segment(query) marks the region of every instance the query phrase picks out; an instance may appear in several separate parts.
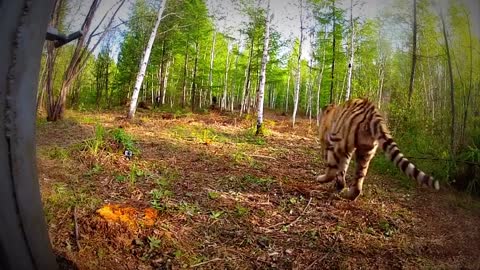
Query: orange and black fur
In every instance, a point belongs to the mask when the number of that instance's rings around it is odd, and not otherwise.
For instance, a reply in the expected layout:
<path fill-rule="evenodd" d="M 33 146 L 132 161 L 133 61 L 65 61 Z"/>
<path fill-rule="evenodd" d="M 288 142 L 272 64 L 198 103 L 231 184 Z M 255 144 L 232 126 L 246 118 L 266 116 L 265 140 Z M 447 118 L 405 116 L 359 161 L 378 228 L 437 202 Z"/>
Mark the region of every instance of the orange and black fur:
<path fill-rule="evenodd" d="M 327 165 L 325 174 L 318 176 L 317 181 L 324 183 L 336 180 L 335 184 L 338 191 L 342 191 L 346 185 L 345 180 L 346 171 L 353 154 L 355 153 L 356 170 L 353 182 L 344 196 L 349 199 L 354 200 L 361 194 L 364 179 L 367 173 L 370 161 L 374 156 L 379 145 L 391 161 L 408 176 L 420 183 L 439 190 L 439 183 L 430 176 L 419 170 L 401 153 L 397 145 L 393 140 L 382 116 L 373 103 L 365 99 L 352 99 L 341 105 L 328 105 L 322 111 L 320 123 L 320 138 L 322 146 L 326 151 Z"/>

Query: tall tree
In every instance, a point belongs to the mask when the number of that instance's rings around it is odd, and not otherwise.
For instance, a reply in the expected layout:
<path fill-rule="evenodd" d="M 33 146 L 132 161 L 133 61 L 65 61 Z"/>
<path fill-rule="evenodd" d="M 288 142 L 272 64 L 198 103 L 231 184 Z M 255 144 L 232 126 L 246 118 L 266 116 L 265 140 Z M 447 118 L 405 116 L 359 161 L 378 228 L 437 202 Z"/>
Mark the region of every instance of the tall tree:
<path fill-rule="evenodd" d="M 54 77 L 47 75 L 47 92 L 48 97 L 47 102 L 47 121 L 55 121 L 63 118 L 66 103 L 67 95 L 75 81 L 78 77 L 80 73 L 86 66 L 91 54 L 96 48 L 107 34 L 111 27 L 117 14 L 127 0 L 123 0 L 115 4 L 117 6 L 105 28 L 105 32 L 97 33 L 97 31 L 107 16 L 108 11 L 103 17 L 95 28 L 90 33 L 90 30 L 94 17 L 101 2 L 101 0 L 93 0 L 91 4 L 81 28 L 84 35 L 78 40 L 70 61 L 63 77 L 58 97 L 54 97 L 53 83 L 48 81 Z M 51 46 L 47 50 L 47 54 L 53 56 L 55 48 Z M 90 46 L 93 40 L 99 34 L 93 46 Z M 53 73 L 53 64 L 51 68 Z"/>
<path fill-rule="evenodd" d="M 300 22 L 300 29 L 299 48 L 298 52 L 297 63 L 295 79 L 296 79 L 294 93 L 294 105 L 292 119 L 292 125 L 294 128 L 295 124 L 298 107 L 301 81 L 301 62 L 303 38 L 304 27 L 303 8 L 304 10 L 303 0 L 299 0 L 300 18 L 299 16 Z"/>
<path fill-rule="evenodd" d="M 334 103 L 334 88 L 335 68 L 335 63 L 336 43 L 336 14 L 335 0 L 333 0 L 332 3 L 331 10 L 332 8 L 332 16 L 333 20 L 332 29 L 332 40 L 333 38 L 332 45 L 332 55 L 331 74 L 330 95 L 330 104 Z"/>
<path fill-rule="evenodd" d="M 355 32 L 354 28 L 353 13 L 353 0 L 351 0 L 350 3 L 350 53 L 350 57 L 348 65 L 348 70 L 347 87 L 345 96 L 345 100 L 349 100 L 351 95 L 351 89 L 352 75 L 353 69 L 354 53 L 355 49 L 354 38 Z"/>
<path fill-rule="evenodd" d="M 455 129 L 456 131 L 455 101 L 454 82 L 452 68 L 451 58 L 448 38 L 444 15 L 440 13 L 440 18 L 442 26 L 442 30 L 445 44 L 445 51 L 447 58 L 450 87 L 450 94 L 451 116 L 451 122 L 450 143 L 451 151 L 452 155 L 455 155 Z"/>
<path fill-rule="evenodd" d="M 409 85 L 408 100 L 408 104 L 410 108 L 411 100 L 411 99 L 413 92 L 415 73 L 417 58 L 417 0 L 413 0 L 413 14 L 412 33 L 413 31 L 412 40 L 412 58 L 411 65 L 410 80 Z"/>
<path fill-rule="evenodd" d="M 131 100 L 130 105 L 129 111 L 127 115 L 127 119 L 133 119 L 136 111 L 138 98 L 139 94 L 143 81 L 150 56 L 151 50 L 156 37 L 158 27 L 159 27 L 162 16 L 167 0 L 162 0 L 158 11 L 157 18 L 156 22 L 152 30 L 149 40 L 142 57 L 140 65 L 140 69 L 138 73 L 133 92 Z"/>
<path fill-rule="evenodd" d="M 269 56 L 268 53 L 269 49 L 270 33 L 270 0 L 268 0 L 266 13 L 265 20 L 265 29 L 264 44 L 262 60 L 261 65 L 260 77 L 260 81 L 258 90 L 257 113 L 257 126 L 256 135 L 262 135 L 263 133 L 262 124 L 263 126 L 263 120 L 264 114 L 263 116 L 264 104 L 264 98 L 266 79 L 266 70 Z"/>

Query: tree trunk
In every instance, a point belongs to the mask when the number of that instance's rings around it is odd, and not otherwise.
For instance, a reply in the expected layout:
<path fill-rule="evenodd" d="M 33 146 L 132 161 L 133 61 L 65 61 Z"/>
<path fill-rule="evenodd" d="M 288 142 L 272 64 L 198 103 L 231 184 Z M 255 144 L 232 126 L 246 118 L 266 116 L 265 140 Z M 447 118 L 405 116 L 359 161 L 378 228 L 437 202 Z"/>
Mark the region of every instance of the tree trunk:
<path fill-rule="evenodd" d="M 326 55 L 326 50 L 324 45 L 324 47 L 322 59 L 320 72 L 318 80 L 317 97 L 317 111 L 316 109 L 317 116 L 316 114 L 317 126 L 321 125 L 320 124 L 320 114 L 321 112 L 320 107 L 320 103 L 321 85 L 322 85 L 324 69 L 326 60 L 325 61 Z M 325 30 L 325 41 L 327 36 Z"/>
<path fill-rule="evenodd" d="M 380 110 L 382 103 L 383 90 L 384 82 L 385 72 L 384 68 L 384 64 L 382 63 L 380 68 L 380 72 L 379 89 L 378 99 L 378 103 L 377 105 Z"/>
<path fill-rule="evenodd" d="M 447 58 L 449 77 L 450 85 L 450 93 L 451 115 L 451 125 L 450 144 L 452 155 L 455 155 L 455 130 L 456 126 L 455 113 L 455 102 L 454 95 L 455 97 L 454 88 L 454 83 L 452 69 L 451 59 L 448 40 L 446 27 L 445 24 L 445 20 L 443 14 L 440 15 L 441 19 L 442 27 L 445 44 L 445 46 Z"/>
<path fill-rule="evenodd" d="M 268 0 L 266 15 L 265 24 L 265 30 L 264 45 L 261 65 L 260 80 L 258 91 L 257 112 L 257 126 L 256 135 L 263 135 L 263 118 L 264 100 L 264 96 L 266 80 L 266 69 L 269 58 L 268 52 L 269 52 L 270 28 L 270 0 Z"/>
<path fill-rule="evenodd" d="M 309 72 L 308 92 L 308 104 L 307 108 L 309 120 L 311 123 L 312 115 L 312 111 L 313 105 L 312 107 L 313 97 L 312 98 L 313 90 L 313 84 L 312 73 L 313 61 L 313 57 L 310 61 Z"/>
<path fill-rule="evenodd" d="M 350 58 L 348 66 L 348 70 L 347 87 L 346 91 L 345 100 L 349 100 L 351 95 L 351 85 L 353 68 L 354 54 L 354 32 L 353 11 L 353 0 L 350 0 L 351 4 L 350 25 L 351 29 L 350 50 Z"/>
<path fill-rule="evenodd" d="M 253 55 L 254 45 L 254 39 L 255 41 L 254 35 L 251 40 L 250 52 L 249 56 L 249 60 L 247 65 L 246 76 L 244 87 L 242 92 L 242 96 L 240 112 L 240 116 L 242 116 L 242 113 L 246 111 L 245 105 L 246 107 L 247 100 L 249 98 L 250 80 L 251 67 Z"/>
<path fill-rule="evenodd" d="M 182 107 L 183 109 L 186 105 L 186 92 L 187 84 L 186 82 L 188 74 L 187 75 L 188 71 L 188 40 L 186 43 L 184 61 L 184 70 L 183 75 L 182 94 Z"/>
<path fill-rule="evenodd" d="M 471 96 L 473 85 L 473 48 L 472 37 L 471 26 L 470 15 L 464 8 L 464 12 L 466 16 L 468 24 L 469 38 L 469 52 L 470 60 L 469 81 L 469 85 L 467 95 L 465 99 L 465 106 L 464 111 L 462 128 L 461 133 L 461 137 L 462 141 L 465 141 L 466 136 L 468 112 Z"/>
<path fill-rule="evenodd" d="M 289 96 L 290 80 L 291 79 L 290 72 L 288 72 L 287 85 L 287 87 L 285 97 L 285 114 L 289 113 L 288 112 L 288 106 Z"/>
<path fill-rule="evenodd" d="M 221 111 L 226 110 L 227 106 L 228 80 L 228 75 L 230 62 L 229 61 L 231 50 L 230 45 L 229 43 L 228 48 L 226 62 L 225 72 L 224 79 L 224 88 L 221 103 Z"/>
<path fill-rule="evenodd" d="M 88 58 L 89 45 L 92 40 L 94 31 L 100 26 L 98 25 L 88 38 L 84 35 L 79 38 L 73 54 L 63 78 L 60 90 L 60 93 L 55 102 L 50 105 L 47 110 L 47 121 L 55 121 L 63 118 L 65 107 L 66 99 L 69 91 L 75 81 L 80 73 L 87 64 Z M 100 4 L 101 0 L 93 0 L 89 10 L 81 28 L 84 34 L 88 33 L 95 14 Z M 96 44 L 90 49 L 93 51 L 106 34 L 106 30 L 97 40 Z M 113 15 L 107 26 L 107 29 L 112 24 L 113 20 Z M 114 14 L 119 10 L 125 1 L 122 1 Z"/>
<path fill-rule="evenodd" d="M 111 104 L 110 101 L 109 87 L 109 83 L 110 65 L 110 59 L 108 59 L 108 61 L 106 65 L 105 76 L 105 92 L 107 104 L 107 105 L 110 109 Z"/>
<path fill-rule="evenodd" d="M 297 61 L 296 77 L 296 81 L 294 93 L 294 105 L 292 119 L 292 124 L 293 128 L 295 126 L 296 116 L 298 108 L 300 90 L 301 80 L 301 56 L 302 52 L 303 34 L 303 0 L 299 0 L 300 4 L 300 32 L 299 49 Z"/>
<path fill-rule="evenodd" d="M 170 67 L 173 60 L 173 57 L 172 60 L 168 59 L 167 62 L 165 70 L 165 75 L 163 80 L 162 93 L 161 105 L 164 105 L 166 100 L 166 96 L 167 90 L 168 82 L 170 71 Z"/>
<path fill-rule="evenodd" d="M 333 38 L 332 55 L 331 77 L 330 94 L 330 104 L 333 104 L 334 102 L 333 98 L 334 92 L 334 82 L 335 66 L 335 62 L 336 42 L 336 24 L 335 5 L 335 0 L 333 0 L 332 10 L 333 22 L 333 30 L 332 34 Z"/>
<path fill-rule="evenodd" d="M 48 64 L 47 60 L 44 65 L 39 88 L 39 93 L 38 91 L 37 96 L 36 110 L 37 114 L 40 110 L 44 108 L 44 100 L 46 89 L 46 83 L 48 70 L 47 69 L 47 62 Z"/>
<path fill-rule="evenodd" d="M 136 111 L 138 98 L 145 74 L 150 55 L 160 22 L 162 19 L 162 15 L 165 8 L 166 0 L 162 0 L 157 16 L 157 20 L 151 34 L 146 48 L 141 59 L 140 68 L 139 72 L 137 76 L 135 85 L 130 104 L 130 108 L 126 119 L 133 119 Z"/>
<path fill-rule="evenodd" d="M 199 42 L 198 39 L 195 43 L 195 58 L 193 72 L 192 84 L 191 93 L 191 109 L 193 113 L 196 109 L 196 90 L 197 86 L 196 82 L 197 70 L 198 63 L 199 47 Z"/>
<path fill-rule="evenodd" d="M 0 269 L 8 270 L 25 269 L 58 269 L 51 247 L 42 206 L 37 175 L 36 158 L 35 123 L 36 93 L 40 69 L 42 46 L 45 40 L 46 31 L 55 0 L 41 1 L 17 0 L 15 1 L 2 1 L 0 12 L 0 72 L 0 125 L 0 196 L 1 200 L 0 209 L 1 224 L 0 239 Z"/>
<path fill-rule="evenodd" d="M 413 24 L 412 51 L 412 64 L 411 68 L 410 79 L 408 97 L 408 107 L 410 107 L 411 103 L 412 94 L 413 94 L 414 81 L 416 65 L 417 57 L 417 19 L 416 4 L 416 0 L 413 0 Z"/>
<path fill-rule="evenodd" d="M 210 55 L 210 59 L 209 78 L 209 88 L 208 97 L 210 105 L 212 104 L 213 98 L 212 100 L 213 84 L 213 70 L 214 66 L 215 50 L 216 39 L 217 31 L 215 30 L 213 35 L 212 46 Z"/>
<path fill-rule="evenodd" d="M 163 105 L 164 103 L 164 95 L 163 97 L 164 92 L 164 88 L 165 72 L 165 61 L 166 44 L 166 40 L 164 37 L 162 44 L 162 53 L 160 62 L 159 77 L 160 77 L 159 90 L 158 96 L 159 96 L 158 100 L 160 104 L 158 105 Z"/>

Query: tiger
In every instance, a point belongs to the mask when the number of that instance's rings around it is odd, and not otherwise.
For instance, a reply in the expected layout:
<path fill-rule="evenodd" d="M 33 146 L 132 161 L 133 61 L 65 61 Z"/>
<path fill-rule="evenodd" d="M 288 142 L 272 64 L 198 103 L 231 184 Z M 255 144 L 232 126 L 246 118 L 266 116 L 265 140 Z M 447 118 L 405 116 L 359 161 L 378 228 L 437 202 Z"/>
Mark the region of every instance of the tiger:
<path fill-rule="evenodd" d="M 419 183 L 439 191 L 440 187 L 439 182 L 419 169 L 402 154 L 390 133 L 383 116 L 372 102 L 364 98 L 356 98 L 339 105 L 330 104 L 324 107 L 320 114 L 320 124 L 319 128 L 320 140 L 327 163 L 324 174 L 318 176 L 316 180 L 321 183 L 335 182 L 335 187 L 339 193 L 345 189 L 346 182 L 345 178 L 347 169 L 353 154 L 355 154 L 356 167 L 354 180 L 345 192 L 340 195 L 345 198 L 354 201 L 361 195 L 364 181 L 369 167 L 370 162 L 376 153 L 379 144 L 387 157 L 391 161 L 405 174 Z"/>

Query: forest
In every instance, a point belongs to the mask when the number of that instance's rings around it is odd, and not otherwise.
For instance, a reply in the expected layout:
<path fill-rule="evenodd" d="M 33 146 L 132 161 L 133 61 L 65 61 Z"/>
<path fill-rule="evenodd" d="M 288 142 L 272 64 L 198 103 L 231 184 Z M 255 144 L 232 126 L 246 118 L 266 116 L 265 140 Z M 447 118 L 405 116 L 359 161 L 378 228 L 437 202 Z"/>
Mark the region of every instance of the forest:
<path fill-rule="evenodd" d="M 477 228 L 480 217 L 480 52 L 479 4 L 468 0 L 392 0 L 384 2 L 365 0 L 242 0 L 238 1 L 196 0 L 56 0 L 49 25 L 64 33 L 82 30 L 83 35 L 77 40 L 61 46 L 48 40 L 43 47 L 37 95 L 37 154 L 41 192 L 52 245 L 57 255 L 76 264 L 79 269 L 371 269 L 410 268 L 475 269 L 480 267 L 480 235 Z M 323 172 L 324 161 L 317 132 L 323 107 L 329 104 L 340 104 L 354 98 L 368 98 L 382 112 L 395 139 L 405 155 L 423 170 L 440 181 L 442 188 L 437 192 L 420 188 L 400 172 L 379 150 L 366 179 L 364 194 L 355 203 L 333 196 L 327 186 L 315 182 L 315 177 Z"/>

